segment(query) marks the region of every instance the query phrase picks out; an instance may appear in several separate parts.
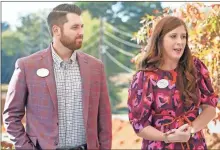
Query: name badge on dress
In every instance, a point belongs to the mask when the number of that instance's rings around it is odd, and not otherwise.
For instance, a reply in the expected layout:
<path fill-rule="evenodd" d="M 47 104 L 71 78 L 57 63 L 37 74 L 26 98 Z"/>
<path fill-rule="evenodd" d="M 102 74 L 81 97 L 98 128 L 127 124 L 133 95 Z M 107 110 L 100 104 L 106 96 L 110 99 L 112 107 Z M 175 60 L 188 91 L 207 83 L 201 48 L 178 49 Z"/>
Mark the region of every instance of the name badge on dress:
<path fill-rule="evenodd" d="M 168 80 L 164 79 L 162 79 L 157 82 L 157 86 L 160 88 L 166 88 L 167 87 L 169 83 Z"/>

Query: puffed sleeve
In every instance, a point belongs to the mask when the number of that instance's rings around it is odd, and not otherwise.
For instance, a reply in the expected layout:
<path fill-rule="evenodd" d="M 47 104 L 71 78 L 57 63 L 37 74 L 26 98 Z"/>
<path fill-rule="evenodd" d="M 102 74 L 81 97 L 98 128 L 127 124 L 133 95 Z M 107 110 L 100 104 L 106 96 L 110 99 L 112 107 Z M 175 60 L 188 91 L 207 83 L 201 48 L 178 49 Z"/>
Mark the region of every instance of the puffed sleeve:
<path fill-rule="evenodd" d="M 198 86 L 200 90 L 201 95 L 200 96 L 200 101 L 201 101 L 200 105 L 205 104 L 210 105 L 214 107 L 216 107 L 218 102 L 218 98 L 217 94 L 215 94 L 212 86 L 211 81 L 208 70 L 204 63 L 200 60 L 198 58 L 194 58 L 195 67 L 197 68 L 198 84 Z"/>
<path fill-rule="evenodd" d="M 151 124 L 152 120 L 152 110 L 151 106 L 153 101 L 152 84 L 150 83 L 150 79 L 146 76 L 145 72 L 141 71 L 138 71 L 134 76 L 129 88 L 128 93 L 128 110 L 129 120 L 135 132 L 138 133 L 145 127 Z"/>

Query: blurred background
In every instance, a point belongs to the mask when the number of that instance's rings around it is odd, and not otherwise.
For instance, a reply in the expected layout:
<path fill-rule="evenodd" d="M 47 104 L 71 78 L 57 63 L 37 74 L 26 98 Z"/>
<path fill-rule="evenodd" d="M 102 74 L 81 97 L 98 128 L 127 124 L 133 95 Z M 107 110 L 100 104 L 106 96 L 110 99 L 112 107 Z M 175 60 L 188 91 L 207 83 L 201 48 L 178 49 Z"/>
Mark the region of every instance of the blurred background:
<path fill-rule="evenodd" d="M 161 2 L 157 1 L 153 2 L 115 2 L 111 1 L 105 2 L 91 2 L 75 2 L 83 11 L 82 17 L 84 22 L 84 43 L 81 50 L 102 60 L 105 66 L 112 109 L 113 129 L 113 149 L 140 149 L 141 145 L 141 139 L 136 136 L 128 121 L 127 112 L 127 92 L 130 81 L 135 71 L 135 64 L 142 53 L 142 48 L 147 45 L 147 41 L 152 33 L 152 28 L 161 17 L 168 15 L 173 15 L 182 18 L 188 26 L 190 38 L 190 47 L 194 55 L 200 58 L 207 66 L 210 72 L 214 88 L 217 94 L 220 95 L 220 6 L 220 2 L 203 2 L 199 3 L 191 2 Z M 51 41 L 46 19 L 50 10 L 63 2 L 2 2 L 1 39 L 2 39 L 1 56 L 1 110 L 3 110 L 7 88 L 13 72 L 15 62 L 18 58 L 26 56 L 48 47 Z M 220 149 L 220 112 L 215 118 L 204 130 L 204 134 L 208 145 L 210 149 Z M 2 144 L 7 147 L 7 144 L 11 142 L 3 126 L 2 127 Z M 74 3 L 72 2 L 64 2 L 67 3 Z M 23 122 L 25 125 L 25 118 Z"/>

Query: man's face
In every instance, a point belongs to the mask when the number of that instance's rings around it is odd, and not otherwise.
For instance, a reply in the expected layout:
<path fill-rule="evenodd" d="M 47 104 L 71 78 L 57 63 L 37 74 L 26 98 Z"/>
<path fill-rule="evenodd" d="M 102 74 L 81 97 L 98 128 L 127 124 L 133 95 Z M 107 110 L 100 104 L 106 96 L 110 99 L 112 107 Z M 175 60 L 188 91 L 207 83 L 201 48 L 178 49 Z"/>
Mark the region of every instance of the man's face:
<path fill-rule="evenodd" d="M 63 45 L 64 46 L 73 51 L 78 49 L 81 48 L 82 43 L 83 39 L 83 26 L 82 19 L 79 15 L 72 13 L 68 13 L 67 16 L 66 15 L 68 21 L 67 22 L 63 24 L 63 28 L 61 30 L 61 34 L 60 41 Z"/>

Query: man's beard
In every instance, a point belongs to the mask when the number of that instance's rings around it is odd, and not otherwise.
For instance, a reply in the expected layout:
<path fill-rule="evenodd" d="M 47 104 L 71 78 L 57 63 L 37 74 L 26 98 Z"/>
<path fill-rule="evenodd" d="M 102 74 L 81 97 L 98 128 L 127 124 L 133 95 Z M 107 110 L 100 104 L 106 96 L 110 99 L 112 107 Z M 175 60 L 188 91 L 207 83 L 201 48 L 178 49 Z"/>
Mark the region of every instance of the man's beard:
<path fill-rule="evenodd" d="M 81 39 L 83 39 L 83 36 L 82 35 L 78 37 L 75 38 L 75 40 L 71 40 L 70 38 L 66 36 L 62 33 L 62 35 L 60 41 L 63 45 L 64 46 L 69 49 L 73 51 L 74 51 L 81 48 L 82 44 L 80 41 L 80 43 L 78 42 L 75 41 L 80 38 Z"/>

